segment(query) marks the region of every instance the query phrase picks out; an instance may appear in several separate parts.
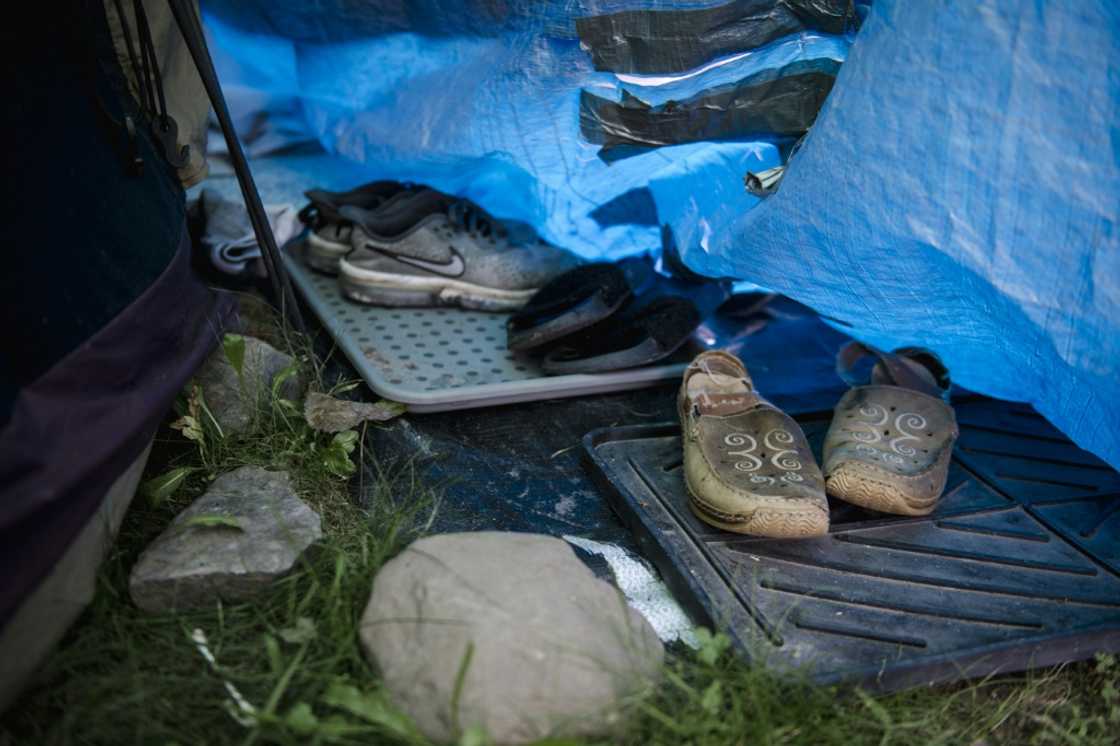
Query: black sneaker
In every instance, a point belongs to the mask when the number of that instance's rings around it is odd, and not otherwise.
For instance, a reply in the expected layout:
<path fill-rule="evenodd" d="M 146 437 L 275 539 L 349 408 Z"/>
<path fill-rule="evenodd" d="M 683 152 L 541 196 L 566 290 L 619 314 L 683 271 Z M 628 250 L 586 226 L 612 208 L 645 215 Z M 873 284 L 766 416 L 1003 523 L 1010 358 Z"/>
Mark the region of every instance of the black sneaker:
<path fill-rule="evenodd" d="M 306 191 L 305 196 L 311 201 L 299 213 L 300 220 L 311 228 L 306 239 L 304 257 L 309 266 L 324 273 L 337 274 L 339 261 L 351 248 L 352 223 L 339 212 L 342 207 L 349 206 L 372 212 L 416 191 L 413 186 L 394 181 L 375 181 L 346 192 L 333 192 L 316 189 Z"/>

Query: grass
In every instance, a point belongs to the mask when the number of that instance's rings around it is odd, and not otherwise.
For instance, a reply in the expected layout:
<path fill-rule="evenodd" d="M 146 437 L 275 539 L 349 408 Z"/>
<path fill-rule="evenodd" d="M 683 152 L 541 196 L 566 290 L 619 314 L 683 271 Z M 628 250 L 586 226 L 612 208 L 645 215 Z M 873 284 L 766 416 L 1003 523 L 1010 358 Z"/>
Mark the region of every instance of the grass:
<path fill-rule="evenodd" d="M 185 440 L 179 431 L 164 430 L 148 478 L 183 469 L 179 480 L 150 489 L 128 512 L 117 543 L 104 567 L 94 602 L 47 665 L 36 686 L 0 721 L 0 744 L 411 744 L 427 744 L 408 720 L 390 706 L 358 644 L 358 623 L 377 568 L 426 528 L 439 498 L 407 467 L 387 474 L 354 437 L 354 451 L 338 446 L 336 437 L 312 432 L 294 407 L 268 391 L 251 431 L 237 437 L 218 437 L 206 418 L 205 403 L 195 398 L 194 411 L 199 439 Z M 1119 666 L 1112 656 L 1041 672 L 879 697 L 780 679 L 760 667 L 749 667 L 729 651 L 726 637 L 701 633 L 701 649 L 672 648 L 661 685 L 628 701 L 625 721 L 603 743 L 643 745 L 882 744 L 1114 744 L 1120 741 Z M 260 601 L 175 614 L 147 615 L 132 607 L 127 591 L 128 572 L 142 549 L 218 474 L 246 463 L 290 470 L 298 492 L 322 514 L 325 538 L 296 568 Z M 317 388 L 330 391 L 306 341 L 285 335 L 266 320 L 256 333 L 303 357 L 301 374 Z M 365 465 L 353 479 L 339 463 L 343 456 Z M 468 729 L 460 745 L 482 746 L 485 736 Z M 363 500 L 354 500 L 355 478 Z M 180 407 L 190 417 L 190 402 Z"/>
<path fill-rule="evenodd" d="M 1120 733 L 1120 697 L 1117 690 L 1117 662 L 1105 655 L 1092 662 L 1050 670 L 945 687 L 916 689 L 877 698 L 858 690 L 842 690 L 780 680 L 764 669 L 749 667 L 730 654 L 714 656 L 702 649 L 699 653 L 669 662 L 666 682 L 650 699 L 639 703 L 629 734 L 618 742 L 629 744 L 711 744 L 744 745 L 811 744 L 815 746 L 860 744 L 985 745 L 1010 744 L 1117 744 Z"/>

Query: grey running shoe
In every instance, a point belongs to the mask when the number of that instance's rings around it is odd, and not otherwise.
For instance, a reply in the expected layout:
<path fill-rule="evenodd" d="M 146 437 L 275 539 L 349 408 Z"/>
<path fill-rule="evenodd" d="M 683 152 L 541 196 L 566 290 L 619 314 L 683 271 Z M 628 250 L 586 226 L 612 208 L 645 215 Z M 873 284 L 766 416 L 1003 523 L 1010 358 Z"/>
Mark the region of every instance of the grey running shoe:
<path fill-rule="evenodd" d="M 390 206 L 397 201 L 414 193 L 414 187 L 394 181 L 378 181 L 363 185 L 347 192 L 333 192 L 315 189 L 304 192 L 310 202 L 299 212 L 299 217 L 310 229 L 305 242 L 304 258 L 309 266 L 324 273 L 337 274 L 339 260 L 351 250 L 352 223 L 338 212 L 344 205 L 371 211 Z"/>
<path fill-rule="evenodd" d="M 540 241 L 520 245 L 512 241 L 498 223 L 475 206 L 465 202 L 438 204 L 447 197 L 420 194 L 397 205 L 392 211 L 368 215 L 356 210 L 343 208 L 343 214 L 354 222 L 353 251 L 339 262 L 339 281 L 343 294 L 358 302 L 377 305 L 422 307 L 445 305 L 488 311 L 509 311 L 519 309 L 549 280 L 578 265 L 579 260 L 568 252 Z"/>

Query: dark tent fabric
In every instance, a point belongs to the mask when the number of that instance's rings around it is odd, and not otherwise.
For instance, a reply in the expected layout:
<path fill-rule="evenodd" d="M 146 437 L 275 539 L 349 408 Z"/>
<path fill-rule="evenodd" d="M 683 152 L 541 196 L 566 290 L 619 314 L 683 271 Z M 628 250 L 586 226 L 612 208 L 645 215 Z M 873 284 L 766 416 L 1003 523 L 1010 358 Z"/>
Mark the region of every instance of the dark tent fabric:
<path fill-rule="evenodd" d="M 15 24 L 8 24 L 4 47 L 21 58 L 19 75 L 5 75 L 8 104 L 4 110 L 7 215 L 0 228 L 3 245 L 8 248 L 0 278 L 0 302 L 5 326 L 0 389 L 0 561 L 8 577 L 0 587 L 0 625 L 47 573 L 94 511 L 111 483 L 142 452 L 179 390 L 216 342 L 231 303 L 205 286 L 191 271 L 183 192 L 173 170 L 164 160 L 142 124 L 130 140 L 125 116 L 142 123 L 117 68 L 100 3 L 70 2 L 63 8 L 44 5 L 30 27 L 53 29 L 50 45 Z M 144 162 L 140 174 L 132 168 L 136 156 Z"/>
<path fill-rule="evenodd" d="M 1120 5 L 1106 0 L 1061 4 L 1011 0 L 948 4 L 876 0 L 856 35 L 822 20 L 770 40 L 774 16 L 760 10 L 764 3 L 583 0 L 579 2 L 332 2 L 318 3 L 205 1 L 214 40 L 224 53 L 226 82 L 246 85 L 303 113 L 307 130 L 337 155 L 365 165 L 369 178 L 408 177 L 474 199 L 496 215 L 531 223 L 549 239 L 593 257 L 654 249 L 667 225 L 690 267 L 705 274 L 748 280 L 806 302 L 846 332 L 884 347 L 919 344 L 935 348 L 967 389 L 1030 403 L 1083 447 L 1120 466 L 1120 246 L 1116 224 L 1120 193 L 1120 76 Z M 774 73 L 843 61 L 830 94 L 776 195 L 763 202 L 743 190 L 744 174 L 780 164 L 785 143 L 745 132 L 720 132 L 720 142 L 680 142 L 609 157 L 580 133 L 580 100 L 595 95 L 662 135 L 657 116 L 682 102 L 738 100 L 727 91 L 763 72 Z M 630 20 L 580 21 L 623 11 L 678 12 L 686 9 L 763 28 L 738 42 L 715 34 L 707 63 L 681 73 L 704 50 L 659 32 L 655 45 L 685 44 L 669 56 L 626 51 L 636 41 L 619 32 L 619 50 L 600 49 L 576 27 L 632 27 Z"/>

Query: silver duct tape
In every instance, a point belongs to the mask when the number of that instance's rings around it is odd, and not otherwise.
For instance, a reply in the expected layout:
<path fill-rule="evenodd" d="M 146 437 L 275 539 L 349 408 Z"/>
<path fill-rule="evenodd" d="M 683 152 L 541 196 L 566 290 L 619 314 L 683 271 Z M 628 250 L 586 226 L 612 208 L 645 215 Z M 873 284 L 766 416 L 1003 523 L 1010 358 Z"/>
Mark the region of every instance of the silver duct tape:
<path fill-rule="evenodd" d="M 766 197 L 777 190 L 785 171 L 786 166 L 780 166 L 758 172 L 748 172 L 744 181 L 748 192 L 759 197 Z"/>

